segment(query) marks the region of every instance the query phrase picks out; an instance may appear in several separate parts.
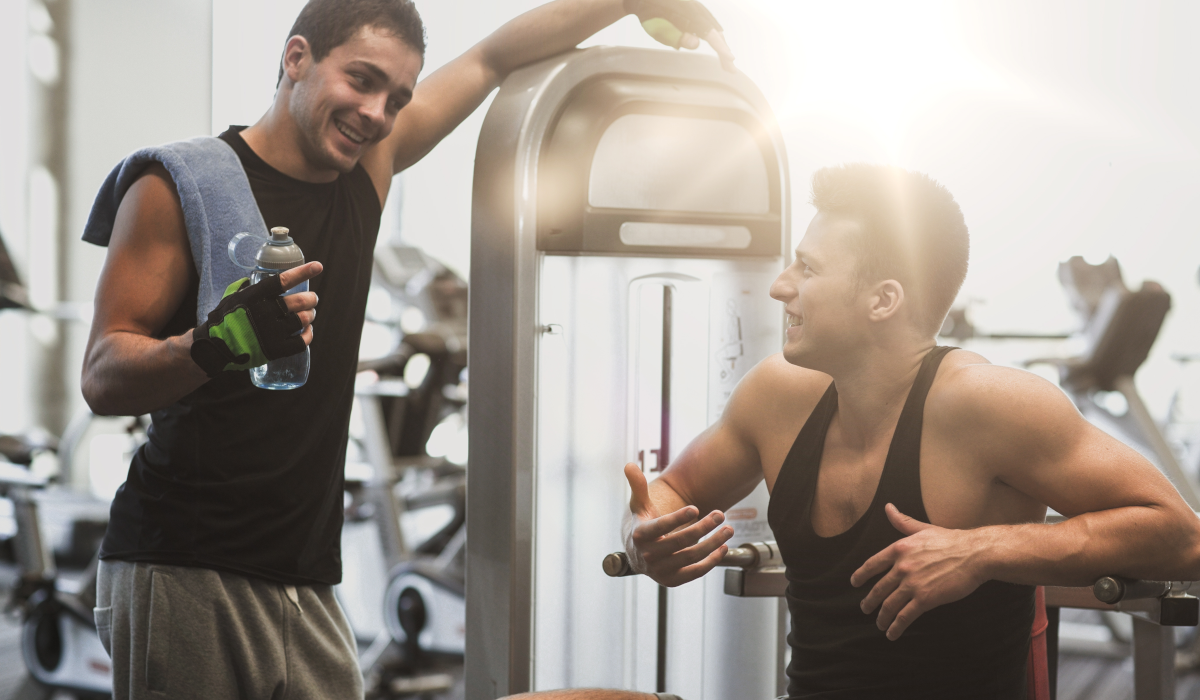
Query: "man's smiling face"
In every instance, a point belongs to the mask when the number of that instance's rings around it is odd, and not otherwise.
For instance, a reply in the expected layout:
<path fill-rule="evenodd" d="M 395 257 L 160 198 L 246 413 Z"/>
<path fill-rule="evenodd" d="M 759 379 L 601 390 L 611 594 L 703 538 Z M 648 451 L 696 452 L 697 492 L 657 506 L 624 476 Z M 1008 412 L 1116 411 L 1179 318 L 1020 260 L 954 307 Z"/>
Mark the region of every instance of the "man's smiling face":
<path fill-rule="evenodd" d="M 851 353 L 868 328 L 866 294 L 858 281 L 858 262 L 846 240 L 857 232 L 861 224 L 853 220 L 817 213 L 797 249 L 795 261 L 780 274 L 771 287 L 770 296 L 784 303 L 789 325 L 782 355 L 793 364 L 826 372 Z"/>
<path fill-rule="evenodd" d="M 342 173 L 353 171 L 366 149 L 386 138 L 392 130 L 397 113 L 410 101 L 423 60 L 420 54 L 405 42 L 389 33 L 365 25 L 347 41 L 331 50 L 320 62 L 314 62 L 305 42 L 303 54 L 289 70 L 289 77 L 296 76 L 288 104 L 289 111 L 300 133 L 300 147 L 310 166 L 316 170 L 330 170 Z"/>

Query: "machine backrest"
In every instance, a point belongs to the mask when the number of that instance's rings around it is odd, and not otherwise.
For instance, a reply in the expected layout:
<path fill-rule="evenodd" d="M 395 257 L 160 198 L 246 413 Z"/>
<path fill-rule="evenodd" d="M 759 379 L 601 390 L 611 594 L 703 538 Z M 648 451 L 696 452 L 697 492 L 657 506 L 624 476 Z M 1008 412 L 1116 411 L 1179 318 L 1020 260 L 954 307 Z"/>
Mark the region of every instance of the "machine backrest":
<path fill-rule="evenodd" d="M 1102 296 L 1086 330 L 1089 342 L 1088 351 L 1080 358 L 1082 362 L 1069 370 L 1065 382 L 1079 386 L 1092 386 L 1104 390 L 1113 390 L 1113 380 L 1121 376 L 1132 376 L 1145 360 L 1161 329 L 1171 305 L 1171 297 L 1159 283 L 1146 281 L 1140 290 L 1132 292 L 1112 287 Z"/>
<path fill-rule="evenodd" d="M 1097 265 L 1088 264 L 1081 256 L 1073 256 L 1068 261 L 1058 264 L 1058 278 L 1073 307 L 1080 316 L 1086 322 L 1094 315 L 1105 293 L 1110 289 L 1126 290 L 1118 260 L 1112 257 Z"/>

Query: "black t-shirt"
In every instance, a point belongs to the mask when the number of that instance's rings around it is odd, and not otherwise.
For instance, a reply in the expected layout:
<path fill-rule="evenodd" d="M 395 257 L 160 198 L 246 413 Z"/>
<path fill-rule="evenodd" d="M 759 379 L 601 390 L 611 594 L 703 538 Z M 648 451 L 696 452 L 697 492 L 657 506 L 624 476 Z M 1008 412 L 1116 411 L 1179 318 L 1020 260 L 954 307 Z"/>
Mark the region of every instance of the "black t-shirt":
<path fill-rule="evenodd" d="M 232 127 L 219 137 L 231 145 L 240 159 L 267 227 L 286 226 L 308 261 L 321 261 L 324 271 L 309 284 L 319 297 L 308 382 L 290 392 L 254 388 L 246 371 L 226 371 L 175 404 L 153 414 L 147 442 L 134 456 L 126 483 L 118 490 L 111 509 L 111 518 L 100 558 L 222 569 L 290 584 L 335 584 L 341 580 L 340 534 L 342 523 L 344 465 L 357 359 L 381 211 L 377 190 L 361 165 L 329 184 L 299 181 L 272 168 L 249 148 L 238 132 L 244 127 Z M 193 290 L 163 335 L 177 335 L 194 325 L 196 296 Z"/>

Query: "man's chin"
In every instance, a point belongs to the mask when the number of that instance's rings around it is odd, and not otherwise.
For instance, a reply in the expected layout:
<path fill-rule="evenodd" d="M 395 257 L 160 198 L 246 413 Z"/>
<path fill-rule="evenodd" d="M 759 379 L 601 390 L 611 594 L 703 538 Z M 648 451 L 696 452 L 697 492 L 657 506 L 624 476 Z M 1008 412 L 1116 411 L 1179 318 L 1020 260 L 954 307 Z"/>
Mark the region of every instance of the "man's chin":
<path fill-rule="evenodd" d="M 799 367 L 819 371 L 823 371 L 820 367 L 820 363 L 818 355 L 813 348 L 809 347 L 785 344 L 782 353 L 785 360 L 791 364 Z"/>
<path fill-rule="evenodd" d="M 347 174 L 353 171 L 361 158 L 361 153 L 353 156 L 349 156 L 336 150 L 324 153 L 323 161 L 320 165 L 322 169 L 334 170 L 342 174 Z"/>

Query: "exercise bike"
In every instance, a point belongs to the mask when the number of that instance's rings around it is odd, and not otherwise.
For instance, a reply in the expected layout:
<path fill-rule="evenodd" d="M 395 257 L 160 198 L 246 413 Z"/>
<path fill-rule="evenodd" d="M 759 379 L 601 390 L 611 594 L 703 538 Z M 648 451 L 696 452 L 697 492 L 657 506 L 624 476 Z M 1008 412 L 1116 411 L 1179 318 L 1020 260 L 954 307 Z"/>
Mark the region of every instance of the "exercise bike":
<path fill-rule="evenodd" d="M 5 610 L 19 615 L 21 622 L 21 651 L 28 675 L 15 696 L 27 700 L 49 698 L 62 690 L 83 698 L 108 697 L 111 687 L 111 667 L 109 658 L 98 637 L 93 616 L 97 550 L 107 519 L 107 507 L 87 496 L 77 496 L 65 489 L 54 489 L 54 475 L 38 468 L 40 457 L 47 456 L 61 468 L 63 455 L 79 445 L 73 437 L 60 441 L 47 434 L 36 433 L 0 436 L 0 497 L 10 501 L 16 533 L 0 543 L 0 560 L 16 568 L 15 580 Z M 40 314 L 32 305 L 0 237 L 0 309 Z M 79 577 L 64 577 L 60 566 L 83 570 Z M 76 318 L 60 309 L 49 315 L 61 318 Z M 72 424 L 86 429 L 87 420 L 75 420 Z"/>
<path fill-rule="evenodd" d="M 464 558 L 465 554 L 466 282 L 415 248 L 398 246 L 377 251 L 373 294 L 386 295 L 387 303 L 368 304 L 368 321 L 384 328 L 398 340 L 385 355 L 360 361 L 346 481 L 348 493 L 343 548 L 365 571 L 346 570 L 340 597 L 361 642 L 367 645 L 360 658 L 368 698 L 424 696 L 445 692 L 458 681 L 465 644 Z M 366 526 L 371 534 L 376 559 L 358 554 L 347 540 Z M 377 591 L 372 588 L 372 579 L 383 582 Z M 363 600 L 351 599 L 351 589 Z"/>
<path fill-rule="evenodd" d="M 6 548 L 19 573 L 5 610 L 19 612 L 21 620 L 21 651 L 29 676 L 18 695 L 21 699 L 51 698 L 57 690 L 65 690 L 83 698 L 108 697 L 111 689 L 111 662 L 97 634 L 93 613 L 97 562 L 94 553 L 80 577 L 72 580 L 61 576 L 48 540 L 43 534 L 38 497 L 50 485 L 49 480 L 28 470 L 29 458 L 37 451 L 51 448 L 8 436 L 0 442 L 4 462 L 0 460 L 0 495 L 12 503 L 16 532 Z M 85 542 L 76 542 L 76 548 L 85 551 L 94 547 L 96 540 L 92 537 Z"/>

